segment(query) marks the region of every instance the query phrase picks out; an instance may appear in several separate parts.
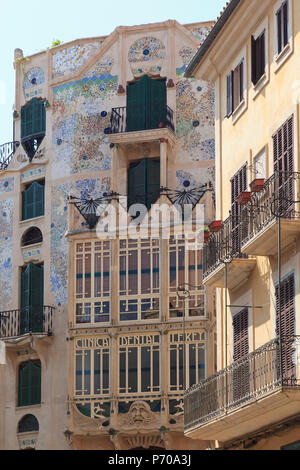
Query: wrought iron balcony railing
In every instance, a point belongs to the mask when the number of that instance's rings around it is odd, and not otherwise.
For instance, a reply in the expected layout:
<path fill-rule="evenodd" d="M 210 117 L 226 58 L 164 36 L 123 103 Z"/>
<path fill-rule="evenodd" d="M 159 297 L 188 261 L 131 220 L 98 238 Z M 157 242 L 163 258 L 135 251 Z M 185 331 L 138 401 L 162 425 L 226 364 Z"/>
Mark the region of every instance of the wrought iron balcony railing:
<path fill-rule="evenodd" d="M 270 177 L 265 183 L 263 188 L 258 192 L 253 192 L 250 200 L 242 209 L 241 214 L 242 236 L 242 246 L 264 229 L 269 223 L 277 217 L 288 219 L 300 219 L 300 173 L 292 172 L 277 172 Z"/>
<path fill-rule="evenodd" d="M 0 338 L 16 338 L 28 333 L 45 334 L 49 336 L 53 334 L 53 313 L 54 307 L 37 305 L 39 306 L 32 306 L 14 310 L 0 312 Z"/>
<path fill-rule="evenodd" d="M 219 267 L 219 265 L 225 261 L 229 261 L 234 258 L 243 258 L 248 257 L 241 253 L 241 249 L 242 229 L 239 223 L 239 218 L 232 215 L 222 223 L 222 228 L 216 233 L 212 233 L 203 248 L 203 279 L 207 278 L 213 271 Z"/>
<path fill-rule="evenodd" d="M 127 112 L 128 107 L 118 107 L 112 109 L 111 118 L 111 133 L 115 134 L 136 131 L 164 128 L 168 128 L 174 132 L 175 132 L 174 121 L 174 112 L 169 106 L 165 105 L 162 109 L 160 106 L 151 110 L 151 113 L 146 113 L 145 107 L 141 106 L 137 107 L 134 113 L 134 116 L 129 116 Z"/>
<path fill-rule="evenodd" d="M 282 337 L 281 346 L 278 338 L 271 341 L 262 347 L 214 375 L 194 386 L 186 392 L 184 401 L 185 431 L 208 423 L 242 406 L 265 396 L 283 387 L 300 387 L 299 353 L 300 349 L 300 336 Z"/>
<path fill-rule="evenodd" d="M 17 141 L 13 142 L 6 143 L 0 146 L 0 171 L 2 171 L 6 169 L 11 161 L 16 150 L 20 145 L 20 142 Z"/>

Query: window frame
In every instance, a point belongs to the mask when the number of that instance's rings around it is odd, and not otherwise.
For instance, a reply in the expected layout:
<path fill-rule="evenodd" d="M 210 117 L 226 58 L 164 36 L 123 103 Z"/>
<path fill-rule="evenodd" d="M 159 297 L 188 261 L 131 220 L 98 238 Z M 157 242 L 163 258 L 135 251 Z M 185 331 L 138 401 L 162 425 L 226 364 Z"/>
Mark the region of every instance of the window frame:
<path fill-rule="evenodd" d="M 250 44 L 251 50 L 251 76 L 252 98 L 255 100 L 262 90 L 267 84 L 269 82 L 270 72 L 269 49 L 269 40 L 270 42 L 269 33 L 269 18 L 267 15 L 266 18 L 254 32 L 251 36 L 252 40 L 257 40 L 264 32 L 265 36 L 265 46 L 264 50 L 265 66 L 264 73 L 257 82 L 256 84 L 253 83 L 252 78 L 252 64 L 253 60 L 252 55 L 252 44 Z"/>
<path fill-rule="evenodd" d="M 232 63 L 230 70 L 230 72 L 226 74 L 225 79 L 226 98 L 225 103 L 226 110 L 225 114 L 225 118 L 229 119 L 231 116 L 232 122 L 234 125 L 246 110 L 248 105 L 248 90 L 247 86 L 248 80 L 248 73 L 247 66 L 248 62 L 247 49 L 246 45 L 240 52 L 236 59 Z M 234 102 L 234 86 L 235 88 L 234 72 L 240 67 L 239 73 L 239 98 L 237 103 Z M 241 73 L 242 75 L 242 81 L 240 78 Z M 230 104 L 230 110 L 229 107 L 229 102 Z"/>
<path fill-rule="evenodd" d="M 273 48 L 273 52 L 275 60 L 275 74 L 290 56 L 293 52 L 294 47 L 293 30 L 293 2 L 290 0 L 278 0 L 273 9 L 274 31 L 273 40 L 274 44 Z M 284 4 L 287 4 L 287 43 L 282 47 L 280 51 L 278 45 L 278 34 L 279 36 L 278 27 L 278 15 L 279 11 L 283 8 Z"/>
<path fill-rule="evenodd" d="M 75 264 L 74 275 L 74 323 L 76 326 L 91 325 L 99 326 L 111 324 L 111 269 L 112 243 L 109 241 L 102 241 L 98 240 L 84 240 L 75 242 L 74 257 Z M 96 296 L 96 273 L 100 274 L 101 286 L 101 295 Z M 103 282 L 104 276 L 108 272 L 108 290 L 103 290 L 104 286 Z M 96 271 L 96 260 L 97 254 L 100 259 L 101 266 L 100 272 Z M 90 255 L 90 272 L 86 272 L 86 257 Z M 99 318 L 108 316 L 108 320 L 104 321 L 94 321 L 98 315 Z M 83 314 L 77 314 L 77 306 L 82 306 L 83 310 Z M 86 317 L 90 317 L 90 321 L 76 321 L 81 316 L 83 320 Z M 108 264 L 108 271 L 106 271 L 104 265 L 104 258 Z M 82 273 L 79 273 L 80 260 L 82 264 Z M 82 252 L 78 251 L 80 246 L 82 246 Z M 90 279 L 89 286 L 86 285 L 89 278 Z M 81 287 L 79 279 L 83 280 Z M 108 307 L 108 312 L 102 310 Z M 90 289 L 87 294 L 86 288 Z M 97 313 L 97 309 L 101 310 Z M 81 278 L 77 276 L 82 276 Z"/>

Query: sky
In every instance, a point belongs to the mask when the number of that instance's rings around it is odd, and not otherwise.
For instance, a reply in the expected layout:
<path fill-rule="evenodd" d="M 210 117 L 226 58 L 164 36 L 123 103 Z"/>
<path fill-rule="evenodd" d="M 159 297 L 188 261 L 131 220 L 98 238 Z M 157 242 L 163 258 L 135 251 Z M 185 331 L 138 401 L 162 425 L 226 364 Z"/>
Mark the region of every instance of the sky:
<path fill-rule="evenodd" d="M 46 3 L 45 0 L 0 0 L 1 14 L 0 41 L 0 145 L 12 141 L 12 117 L 15 88 L 15 72 L 13 67 L 14 49 L 18 48 L 22 49 L 25 57 L 51 46 L 53 39 L 68 42 L 74 39 L 108 35 L 118 26 L 128 26 L 165 21 L 169 19 L 174 19 L 183 24 L 214 20 L 218 17 L 220 12 L 226 4 L 226 0 L 152 0 L 146 3 L 139 0 L 109 0 L 105 2 L 97 0 L 88 0 L 86 4 L 84 0 L 52 0 Z"/>

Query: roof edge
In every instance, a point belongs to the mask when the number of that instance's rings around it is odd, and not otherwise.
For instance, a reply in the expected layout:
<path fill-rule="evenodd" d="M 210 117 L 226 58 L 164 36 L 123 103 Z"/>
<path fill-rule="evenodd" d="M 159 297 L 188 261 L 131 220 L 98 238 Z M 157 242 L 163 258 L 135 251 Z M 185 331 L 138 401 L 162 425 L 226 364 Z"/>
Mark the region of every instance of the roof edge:
<path fill-rule="evenodd" d="M 187 68 L 185 72 L 184 77 L 191 78 L 196 68 L 200 63 L 206 53 L 209 49 L 212 44 L 225 25 L 236 8 L 240 4 L 241 0 L 231 0 L 227 5 L 223 11 L 221 15 L 217 20 L 211 30 L 208 34 L 200 47 L 192 59 Z"/>

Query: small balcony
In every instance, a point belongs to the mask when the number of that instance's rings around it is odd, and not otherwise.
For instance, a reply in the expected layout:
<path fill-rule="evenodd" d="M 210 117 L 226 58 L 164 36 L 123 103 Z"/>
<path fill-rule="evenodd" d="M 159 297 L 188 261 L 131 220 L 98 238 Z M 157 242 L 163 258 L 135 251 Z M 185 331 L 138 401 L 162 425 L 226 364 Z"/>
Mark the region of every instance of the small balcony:
<path fill-rule="evenodd" d="M 295 415 L 300 412 L 300 372 L 299 363 L 300 337 L 283 337 L 281 342 L 277 338 L 211 377 L 202 381 L 186 392 L 184 404 L 185 416 L 185 435 L 194 439 L 215 440 L 222 442 L 229 442 L 274 423 Z"/>
<path fill-rule="evenodd" d="M 278 172 L 266 181 L 263 188 L 257 192 L 253 192 L 249 201 L 242 209 L 241 213 L 242 235 L 241 252 L 248 255 L 265 256 L 270 256 L 278 254 L 278 222 L 279 216 L 281 223 L 281 250 L 284 250 L 295 241 L 299 234 L 300 228 L 300 173 L 284 172 Z"/>
<path fill-rule="evenodd" d="M 147 110 L 144 106 L 138 106 L 133 110 L 131 106 L 130 114 L 127 113 L 128 107 L 123 107 L 113 108 L 111 114 L 111 134 L 121 134 L 125 133 L 161 129 L 170 129 L 173 133 L 175 132 L 174 121 L 174 112 L 168 105 L 161 105 L 156 107 L 152 107 L 151 110 Z"/>
<path fill-rule="evenodd" d="M 16 150 L 20 145 L 20 142 L 17 141 L 13 142 L 6 143 L 0 146 L 0 171 L 2 171 L 6 170 L 11 161 Z"/>
<path fill-rule="evenodd" d="M 14 310 L 0 312 L 0 340 L 9 340 L 21 338 L 29 334 L 33 335 L 52 336 L 53 330 L 53 313 L 54 307 L 37 305 Z"/>
<path fill-rule="evenodd" d="M 241 252 L 241 232 L 239 223 L 231 216 L 222 224 L 222 228 L 216 233 L 212 233 L 209 238 L 203 249 L 203 284 L 210 287 L 225 288 L 226 280 L 225 272 L 227 268 L 227 288 L 233 289 L 248 279 L 257 262 Z"/>

